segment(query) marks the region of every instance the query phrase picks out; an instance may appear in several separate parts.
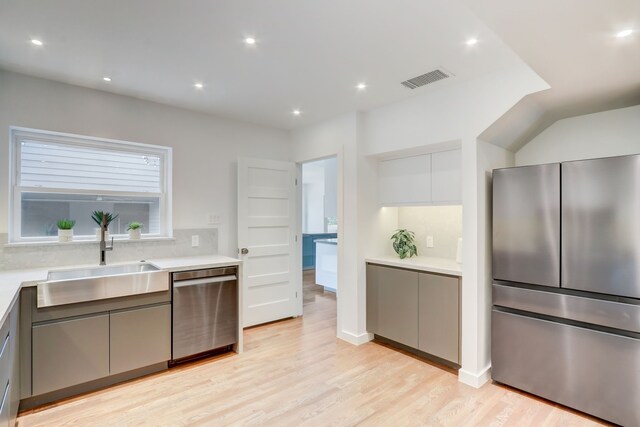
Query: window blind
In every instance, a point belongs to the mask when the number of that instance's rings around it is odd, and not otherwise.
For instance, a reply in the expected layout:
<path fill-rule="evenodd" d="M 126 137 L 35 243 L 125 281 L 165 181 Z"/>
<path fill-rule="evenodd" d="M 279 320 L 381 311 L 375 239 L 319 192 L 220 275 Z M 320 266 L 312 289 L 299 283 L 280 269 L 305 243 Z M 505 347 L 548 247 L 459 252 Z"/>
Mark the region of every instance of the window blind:
<path fill-rule="evenodd" d="M 31 140 L 22 140 L 20 144 L 20 167 L 18 179 L 20 187 L 35 187 L 55 189 L 95 190 L 116 192 L 162 193 L 163 189 L 161 176 L 162 160 L 158 154 L 124 150 Z"/>

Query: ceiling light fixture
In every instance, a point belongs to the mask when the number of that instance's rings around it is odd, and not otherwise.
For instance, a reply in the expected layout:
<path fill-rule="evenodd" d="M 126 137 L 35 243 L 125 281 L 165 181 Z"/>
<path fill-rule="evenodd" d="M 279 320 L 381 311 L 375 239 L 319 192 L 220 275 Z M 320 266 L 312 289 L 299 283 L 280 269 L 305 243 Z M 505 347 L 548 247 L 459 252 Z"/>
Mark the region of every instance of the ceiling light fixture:
<path fill-rule="evenodd" d="M 105 76 L 104 78 L 103 76 L 103 80 L 106 82 L 111 82 L 112 79 L 109 77 Z"/>
<path fill-rule="evenodd" d="M 31 42 L 34 45 L 38 46 L 42 46 L 43 44 L 44 43 L 40 40 L 36 39 L 32 39 Z"/>
<path fill-rule="evenodd" d="M 361 91 L 365 90 L 367 88 L 367 84 L 363 82 L 362 83 L 358 83 L 356 86 L 357 89 Z"/>
<path fill-rule="evenodd" d="M 301 115 L 301 111 L 298 109 L 294 109 L 292 112 L 293 115 L 295 116 L 299 116 Z"/>
<path fill-rule="evenodd" d="M 624 38 L 630 36 L 633 32 L 633 30 L 631 29 L 626 29 L 617 33 L 616 36 L 618 38 Z"/>
<path fill-rule="evenodd" d="M 478 43 L 478 39 L 474 38 L 469 38 L 465 43 L 466 45 L 471 46 L 472 46 Z"/>
<path fill-rule="evenodd" d="M 200 82 L 196 82 L 194 85 L 195 88 L 198 89 L 203 89 L 204 85 L 204 84 Z"/>
<path fill-rule="evenodd" d="M 252 37 L 246 37 L 244 40 L 245 44 L 250 45 L 255 45 L 256 43 L 256 39 Z"/>

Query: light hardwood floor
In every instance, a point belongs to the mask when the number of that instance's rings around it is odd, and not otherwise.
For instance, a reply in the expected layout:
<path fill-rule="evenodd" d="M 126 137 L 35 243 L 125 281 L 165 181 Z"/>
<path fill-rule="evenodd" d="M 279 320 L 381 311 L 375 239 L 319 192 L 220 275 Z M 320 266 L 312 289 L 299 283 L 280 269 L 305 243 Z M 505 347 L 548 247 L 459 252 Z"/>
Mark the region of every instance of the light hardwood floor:
<path fill-rule="evenodd" d="M 186 426 L 263 425 L 270 426 L 418 426 L 591 426 L 605 423 L 505 387 L 491 384 L 475 389 L 459 383 L 454 373 L 414 357 L 376 343 L 369 343 L 356 347 L 335 338 L 336 308 L 335 295 L 318 289 L 307 273 L 309 295 L 305 297 L 304 316 L 245 330 L 245 354 L 227 355 L 181 367 L 72 399 L 24 414 L 19 419 L 19 426 L 127 426 L 131 425 Z"/>

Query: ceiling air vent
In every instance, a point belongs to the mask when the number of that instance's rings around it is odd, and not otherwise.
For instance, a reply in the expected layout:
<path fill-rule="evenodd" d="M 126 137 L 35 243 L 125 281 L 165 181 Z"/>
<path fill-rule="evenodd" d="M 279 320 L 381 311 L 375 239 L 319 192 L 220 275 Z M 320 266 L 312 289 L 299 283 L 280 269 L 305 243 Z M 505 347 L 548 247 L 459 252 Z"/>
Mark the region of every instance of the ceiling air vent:
<path fill-rule="evenodd" d="M 401 84 L 411 89 L 415 89 L 435 82 L 444 79 L 448 78 L 453 75 L 441 69 L 436 69 L 424 74 L 402 82 Z"/>

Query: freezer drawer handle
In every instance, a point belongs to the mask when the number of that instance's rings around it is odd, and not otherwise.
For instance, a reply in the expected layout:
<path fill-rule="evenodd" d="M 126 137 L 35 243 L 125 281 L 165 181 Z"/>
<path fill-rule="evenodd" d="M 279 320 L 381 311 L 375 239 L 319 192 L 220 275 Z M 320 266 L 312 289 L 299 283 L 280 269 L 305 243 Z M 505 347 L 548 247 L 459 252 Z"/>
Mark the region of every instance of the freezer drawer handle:
<path fill-rule="evenodd" d="M 206 278 L 188 280 L 178 281 L 174 282 L 174 288 L 183 287 L 194 286 L 204 284 L 213 284 L 222 282 L 233 281 L 237 280 L 236 275 L 227 275 L 225 276 L 221 276 Z"/>

